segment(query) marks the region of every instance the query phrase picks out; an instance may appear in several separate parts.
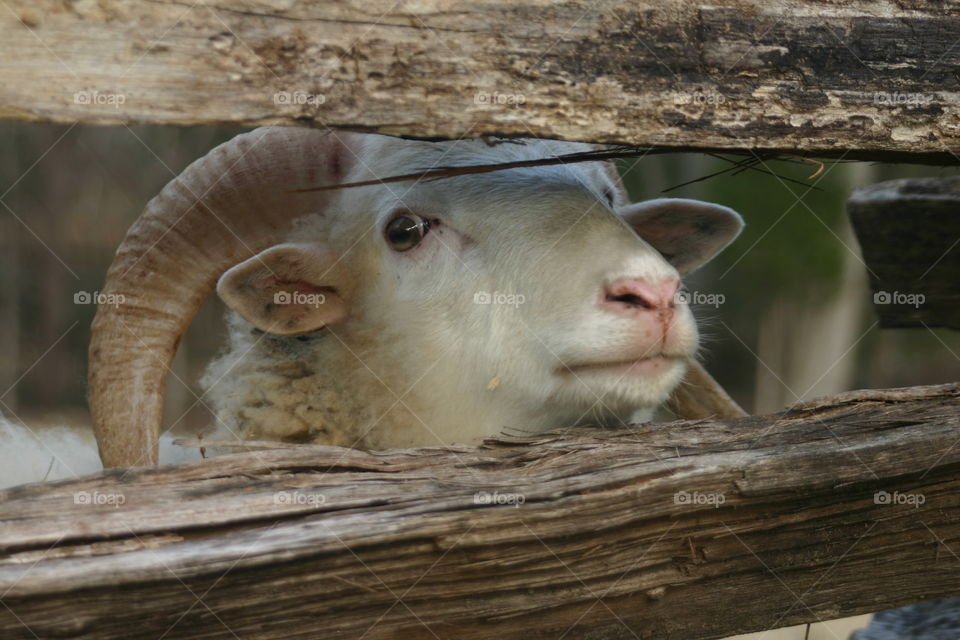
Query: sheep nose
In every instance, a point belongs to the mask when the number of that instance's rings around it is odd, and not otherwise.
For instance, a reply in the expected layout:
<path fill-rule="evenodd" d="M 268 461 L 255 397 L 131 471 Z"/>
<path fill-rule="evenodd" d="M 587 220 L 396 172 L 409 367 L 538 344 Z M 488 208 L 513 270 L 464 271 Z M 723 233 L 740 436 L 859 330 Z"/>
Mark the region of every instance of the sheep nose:
<path fill-rule="evenodd" d="M 604 286 L 604 296 L 600 306 L 611 312 L 630 315 L 646 311 L 656 311 L 664 315 L 671 315 L 675 304 L 675 296 L 680 283 L 678 278 L 668 278 L 655 283 L 638 277 L 620 277 Z"/>

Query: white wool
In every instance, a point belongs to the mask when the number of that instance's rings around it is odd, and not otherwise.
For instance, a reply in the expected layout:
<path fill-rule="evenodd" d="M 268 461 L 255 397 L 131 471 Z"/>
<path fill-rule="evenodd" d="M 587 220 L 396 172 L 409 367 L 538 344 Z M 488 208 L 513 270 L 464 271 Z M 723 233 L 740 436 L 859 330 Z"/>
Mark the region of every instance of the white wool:
<path fill-rule="evenodd" d="M 102 470 L 95 439 L 90 427 L 75 427 L 62 425 L 40 428 L 33 430 L 0 417 L 0 489 L 31 483 L 73 478 L 95 473 Z M 174 437 L 165 435 L 160 440 L 160 464 L 170 464 L 201 459 L 199 450 L 173 445 Z"/>

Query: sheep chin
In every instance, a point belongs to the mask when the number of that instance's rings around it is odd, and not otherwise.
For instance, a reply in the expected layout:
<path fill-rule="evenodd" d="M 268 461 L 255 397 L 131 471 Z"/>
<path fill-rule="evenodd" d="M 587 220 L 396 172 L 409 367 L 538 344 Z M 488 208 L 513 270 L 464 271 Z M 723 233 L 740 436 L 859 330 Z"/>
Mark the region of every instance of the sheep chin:
<path fill-rule="evenodd" d="M 576 406 L 594 418 L 593 422 L 602 426 L 619 426 L 635 420 L 634 416 L 641 412 L 651 412 L 661 406 L 680 383 L 687 369 L 689 360 L 684 357 L 657 356 L 625 363 L 615 362 L 608 366 L 593 364 L 575 367 L 555 376 L 559 383 L 560 390 L 555 397 Z"/>

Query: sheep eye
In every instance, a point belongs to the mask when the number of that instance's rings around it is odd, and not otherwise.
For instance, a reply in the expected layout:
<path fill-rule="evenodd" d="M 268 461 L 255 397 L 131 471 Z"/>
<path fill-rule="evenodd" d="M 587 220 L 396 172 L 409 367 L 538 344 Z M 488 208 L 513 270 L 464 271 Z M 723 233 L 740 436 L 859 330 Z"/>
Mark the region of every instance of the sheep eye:
<path fill-rule="evenodd" d="M 411 212 L 399 215 L 389 222 L 385 230 L 386 239 L 393 249 L 399 252 L 407 251 L 417 246 L 422 240 L 429 230 L 429 223 Z"/>

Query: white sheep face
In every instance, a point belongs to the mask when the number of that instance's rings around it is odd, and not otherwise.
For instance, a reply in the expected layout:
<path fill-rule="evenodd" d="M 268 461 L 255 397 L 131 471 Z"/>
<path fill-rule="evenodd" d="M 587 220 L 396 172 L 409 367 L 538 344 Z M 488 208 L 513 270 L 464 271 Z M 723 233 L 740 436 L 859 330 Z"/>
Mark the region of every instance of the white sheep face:
<path fill-rule="evenodd" d="M 680 274 L 712 256 L 740 230 L 739 216 L 720 206 L 676 200 L 624 207 L 618 189 L 599 163 L 508 170 L 434 181 L 399 183 L 342 190 L 328 209 L 303 218 L 285 243 L 241 264 L 224 275 L 217 290 L 228 305 L 247 321 L 233 320 L 232 346 L 204 378 L 224 429 L 247 438 L 276 438 L 375 448 L 478 442 L 507 428 L 525 433 L 578 424 L 617 425 L 648 417 L 680 381 L 699 341 L 690 308 L 675 296 Z M 438 165 L 466 165 L 545 157 L 589 149 L 586 145 L 538 141 L 490 146 L 480 141 L 437 143 L 415 142 L 365 135 L 349 152 L 355 155 L 348 182 L 405 173 Z M 643 236 L 673 258 L 673 266 Z"/>

